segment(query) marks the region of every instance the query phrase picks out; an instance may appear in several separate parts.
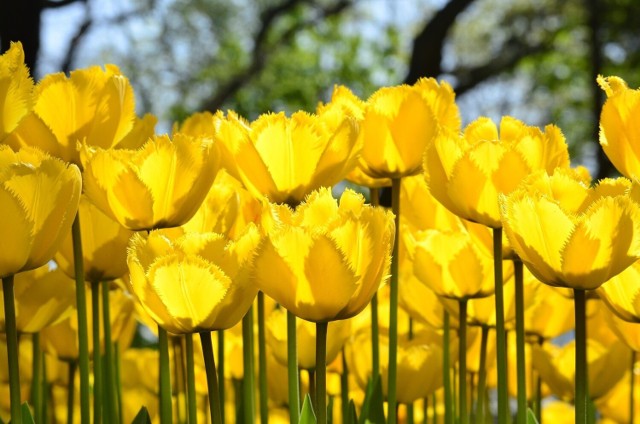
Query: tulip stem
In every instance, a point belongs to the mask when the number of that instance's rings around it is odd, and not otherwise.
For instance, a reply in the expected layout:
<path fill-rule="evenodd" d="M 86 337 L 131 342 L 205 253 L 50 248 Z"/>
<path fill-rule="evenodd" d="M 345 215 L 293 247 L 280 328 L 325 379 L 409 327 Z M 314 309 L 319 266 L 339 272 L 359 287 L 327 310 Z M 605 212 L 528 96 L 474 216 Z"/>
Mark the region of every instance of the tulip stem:
<path fill-rule="evenodd" d="M 397 379 L 397 354 L 398 332 L 398 262 L 400 219 L 400 202 L 401 178 L 392 178 L 392 211 L 395 216 L 395 223 L 394 242 L 391 265 L 390 294 L 389 336 L 389 353 L 388 376 L 388 424 L 395 424 L 397 420 L 396 413 L 397 395 L 396 391 Z"/>
<path fill-rule="evenodd" d="M 114 397 L 113 355 L 111 325 L 109 294 L 110 293 L 108 280 L 101 283 L 102 299 L 102 306 L 104 341 L 104 372 L 103 379 L 104 383 L 103 387 L 105 399 L 104 410 L 104 423 L 110 423 L 116 420 L 117 414 L 115 406 Z M 96 348 L 94 347 L 94 353 Z"/>
<path fill-rule="evenodd" d="M 629 418 L 628 423 L 633 424 L 635 421 L 634 412 L 635 395 L 634 397 L 635 387 L 635 372 L 636 352 L 633 350 L 631 350 L 630 376 L 630 388 L 629 411 Z"/>
<path fill-rule="evenodd" d="M 517 258 L 513 260 L 515 285 L 516 339 L 517 394 L 517 424 L 526 424 L 527 402 L 527 394 L 525 362 L 525 339 L 524 316 L 524 289 L 523 266 L 521 259 Z"/>
<path fill-rule="evenodd" d="M 76 302 L 78 322 L 77 326 L 79 349 L 80 392 L 80 403 L 81 423 L 90 422 L 90 384 L 89 353 L 86 294 L 84 278 L 84 268 L 79 211 L 76 215 L 72 225 L 72 237 L 75 279 L 76 285 Z"/>
<path fill-rule="evenodd" d="M 586 333 L 586 294 L 585 290 L 579 289 L 574 289 L 575 317 L 575 344 L 576 348 L 575 353 L 575 424 L 583 424 L 587 423 L 587 409 L 588 405 L 587 382 Z"/>
<path fill-rule="evenodd" d="M 195 385 L 194 349 L 193 348 L 193 334 L 185 334 L 186 360 L 187 393 L 188 411 L 188 424 L 195 424 L 197 421 L 197 405 Z"/>
<path fill-rule="evenodd" d="M 259 371 L 260 419 L 261 424 L 268 424 L 268 405 L 267 370 L 266 346 L 265 325 L 264 293 L 260 291 L 257 296 L 258 312 L 258 339 Z"/>
<path fill-rule="evenodd" d="M 124 422 L 124 413 L 122 403 L 122 393 L 121 370 L 121 365 L 120 346 L 118 342 L 113 344 L 114 350 L 115 391 L 116 403 L 115 407 L 116 407 L 120 423 Z"/>
<path fill-rule="evenodd" d="M 371 323 L 372 345 L 372 378 L 374 378 L 380 374 L 380 365 L 379 342 L 378 304 L 377 293 L 372 297 L 371 304 Z M 376 188 L 370 188 L 370 202 L 373 207 L 379 206 L 379 190 Z"/>
<path fill-rule="evenodd" d="M 74 361 L 68 361 L 68 371 L 67 394 L 67 424 L 73 424 L 74 420 L 73 418 L 74 414 L 74 394 L 75 390 L 74 386 L 77 363 Z M 11 422 L 13 423 L 13 418 Z"/>
<path fill-rule="evenodd" d="M 481 343 L 480 352 L 479 373 L 477 391 L 476 421 L 480 423 L 484 423 L 486 390 L 486 378 L 487 374 L 486 369 L 487 351 L 489 327 L 484 324 L 481 328 Z"/>
<path fill-rule="evenodd" d="M 100 281 L 91 281 L 92 324 L 93 348 L 93 370 L 94 374 L 93 389 L 93 411 L 95 424 L 100 424 L 102 416 L 102 390 L 108 390 L 108 386 L 103 379 L 101 361 L 101 357 L 100 322 Z"/>
<path fill-rule="evenodd" d="M 341 386 L 341 398 L 342 414 L 343 420 L 346 420 L 349 415 L 349 386 L 348 371 L 348 367 L 345 354 L 346 353 L 344 347 L 342 349 L 342 363 Z"/>
<path fill-rule="evenodd" d="M 253 332 L 254 328 L 253 323 L 253 308 L 251 306 L 243 318 L 242 323 L 243 349 L 243 380 L 244 414 L 245 422 L 250 423 L 255 423 L 255 397 L 254 374 L 254 347 Z"/>
<path fill-rule="evenodd" d="M 32 371 L 31 394 L 31 400 L 35 414 L 34 418 L 36 423 L 40 423 L 43 422 L 42 417 L 42 390 L 43 386 L 42 379 L 42 354 L 40 346 L 40 338 L 39 333 L 32 333 Z"/>
<path fill-rule="evenodd" d="M 318 424 L 327 424 L 326 388 L 326 370 L 327 340 L 328 322 L 318 322 L 316 325 L 316 365 L 315 369 L 316 377 L 316 399 L 317 409 L 316 411 Z"/>
<path fill-rule="evenodd" d="M 497 364 L 498 384 L 497 388 L 498 394 L 498 422 L 505 422 L 508 418 L 509 414 L 509 410 L 507 386 L 507 368 L 506 345 L 506 338 L 504 318 L 503 270 L 502 259 L 502 228 L 493 228 L 493 235 L 494 272 L 495 284 L 495 299 L 496 321 L 496 342 Z"/>
<path fill-rule="evenodd" d="M 219 401 L 221 406 L 220 413 L 222 423 L 226 422 L 225 419 L 225 355 L 225 343 L 224 330 L 217 330 L 218 342 L 218 372 L 220 376 L 218 380 L 218 391 Z"/>
<path fill-rule="evenodd" d="M 14 276 L 10 275 L 2 278 L 3 294 L 4 298 L 5 326 L 10 392 L 10 401 L 11 423 L 22 423 L 21 406 L 21 397 L 19 367 L 19 353 L 18 346 L 17 325 L 15 311 L 14 284 Z"/>
<path fill-rule="evenodd" d="M 459 360 L 459 381 L 458 385 L 459 393 L 459 423 L 464 424 L 468 424 L 469 420 L 467 409 L 466 378 L 467 370 L 466 362 L 467 351 L 467 345 L 466 341 L 467 333 L 466 323 L 467 319 L 467 299 L 459 299 Z"/>
<path fill-rule="evenodd" d="M 216 371 L 215 360 L 213 353 L 213 348 L 211 338 L 211 332 L 201 332 L 200 334 L 205 366 L 209 396 L 209 402 L 211 418 L 211 422 L 214 424 L 222 424 L 221 411 L 221 407 L 218 389 L 218 380 Z"/>
<path fill-rule="evenodd" d="M 451 388 L 450 361 L 450 319 L 448 311 L 444 310 L 444 314 L 443 357 L 443 383 L 444 389 L 445 411 L 445 424 L 453 424 L 453 406 Z M 434 402 L 434 408 L 437 406 Z"/>
<path fill-rule="evenodd" d="M 168 340 L 168 336 L 167 331 L 158 325 L 158 337 L 159 359 L 159 364 L 160 368 L 159 373 L 159 386 L 160 392 L 159 396 L 160 408 L 160 420 L 161 424 L 171 424 L 173 419 L 172 412 L 172 394 L 171 389 L 170 366 Z"/>
<path fill-rule="evenodd" d="M 299 391 L 298 368 L 296 322 L 296 317 L 289 311 L 287 311 L 287 348 L 288 380 L 288 392 L 289 402 L 290 422 L 293 424 L 297 424 L 299 420 L 300 408 Z"/>

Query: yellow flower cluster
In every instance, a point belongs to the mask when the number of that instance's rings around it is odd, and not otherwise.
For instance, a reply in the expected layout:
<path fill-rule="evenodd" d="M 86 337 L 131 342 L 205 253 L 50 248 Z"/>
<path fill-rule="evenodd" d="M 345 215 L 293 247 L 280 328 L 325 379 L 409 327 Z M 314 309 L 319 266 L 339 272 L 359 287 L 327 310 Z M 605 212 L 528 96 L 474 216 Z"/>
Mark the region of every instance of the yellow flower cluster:
<path fill-rule="evenodd" d="M 518 398 L 517 419 L 521 423 L 529 401 L 538 417 L 566 423 L 566 404 L 552 404 L 543 412 L 539 400 L 550 395 L 575 404 L 576 423 L 584 419 L 589 398 L 603 417 L 629 423 L 629 391 L 640 343 L 640 125 L 640 94 L 617 76 L 597 79 L 608 98 L 602 110 L 600 144 L 622 177 L 593 182 L 585 168 L 571 168 L 567 144 L 560 129 L 550 124 L 542 130 L 507 116 L 497 124 L 483 116 L 463 128 L 453 89 L 447 83 L 425 78 L 414 84 L 381 88 L 364 101 L 342 85 L 314 112 L 266 113 L 251 122 L 233 112 L 196 113 L 174 127 L 171 135 L 154 133 L 154 116 L 136 117 L 133 88 L 117 66 L 93 67 L 31 80 L 19 42 L 0 56 L 0 263 L 3 290 L 0 329 L 7 337 L 0 350 L 0 388 L 11 395 L 0 403 L 1 419 L 28 420 L 20 403 L 29 400 L 36 423 L 49 415 L 43 404 L 55 405 L 54 416 L 81 422 L 129 422 L 145 413 L 155 422 L 255 422 L 256 390 L 259 386 L 261 422 L 329 422 L 351 422 L 356 416 L 371 422 L 427 421 L 432 417 L 482 422 L 490 413 L 486 400 L 489 387 L 498 391 L 498 420 L 506 420 L 508 395 Z M 79 405 L 68 409 L 62 398 L 73 401 L 75 365 L 80 370 Z M 391 186 L 392 210 L 378 206 L 378 188 Z M 345 179 L 362 186 L 362 193 L 347 189 L 337 196 L 331 189 Z M 158 335 L 158 351 L 144 348 L 144 328 Z M 575 329 L 575 340 L 559 348 L 552 340 Z M 300 393 L 311 393 L 314 414 L 300 404 Z M 457 369 L 457 391 L 451 380 L 451 369 Z"/>

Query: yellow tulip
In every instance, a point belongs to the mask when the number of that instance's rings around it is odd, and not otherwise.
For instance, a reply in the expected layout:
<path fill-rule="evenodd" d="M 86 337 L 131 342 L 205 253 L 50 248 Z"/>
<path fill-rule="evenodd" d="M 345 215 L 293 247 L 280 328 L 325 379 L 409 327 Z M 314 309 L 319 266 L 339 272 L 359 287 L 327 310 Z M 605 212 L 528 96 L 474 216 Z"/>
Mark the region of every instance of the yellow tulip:
<path fill-rule="evenodd" d="M 192 217 L 205 198 L 218 170 L 219 162 L 217 149 L 210 139 L 196 138 L 178 134 L 171 140 L 167 135 L 154 137 L 137 150 L 119 149 L 115 150 L 91 149 L 84 149 L 83 154 L 85 193 L 97 207 L 128 229 L 137 230 L 171 227 L 182 225 Z"/>
<path fill-rule="evenodd" d="M 541 421 L 548 423 L 556 423 L 571 424 L 575 423 L 575 415 L 574 406 L 571 404 L 557 400 L 551 400 L 542 404 L 542 414 Z M 603 424 L 600 420 L 600 424 Z"/>
<path fill-rule="evenodd" d="M 241 234 L 250 223 L 259 223 L 262 209 L 261 203 L 257 200 L 243 187 L 241 183 L 222 169 L 218 174 L 205 199 L 196 213 L 182 228 L 188 232 L 215 232 L 223 234 L 232 239 Z"/>
<path fill-rule="evenodd" d="M 552 125 L 547 126 L 544 133 L 536 127 L 530 127 L 512 117 L 505 117 L 501 121 L 499 135 L 497 126 L 488 118 L 480 118 L 467 126 L 463 134 L 442 127 L 425 153 L 424 164 L 425 178 L 434 197 L 450 210 L 462 218 L 494 228 L 502 228 L 498 203 L 498 195 L 509 193 L 515 189 L 521 180 L 534 171 L 541 170 L 551 174 L 556 167 L 569 167 L 568 149 L 564 137 L 558 128 Z"/>
<path fill-rule="evenodd" d="M 96 66 L 71 72 L 69 77 L 62 73 L 47 75 L 38 83 L 34 91 L 33 108 L 21 121 L 15 130 L 4 141 L 16 149 L 22 146 L 36 146 L 54 156 L 75 164 L 81 164 L 78 149 L 79 144 L 107 149 L 114 146 L 124 139 L 133 127 L 135 116 L 133 91 L 128 80 L 115 65 L 106 65 L 104 69 Z"/>
<path fill-rule="evenodd" d="M 400 196 L 400 203 L 402 206 L 402 210 L 400 218 L 401 226 L 405 224 L 412 230 L 425 230 L 429 229 L 448 230 L 460 230 L 465 225 L 461 219 L 447 209 L 432 196 L 426 183 L 420 175 L 402 178 Z M 491 235 L 488 233 L 489 241 L 492 243 Z"/>
<path fill-rule="evenodd" d="M 287 363 L 287 315 L 285 310 L 281 308 L 273 310 L 266 320 L 266 336 L 267 344 L 271 349 L 275 358 L 285 367 Z M 299 368 L 309 370 L 314 370 L 316 366 L 316 327 L 313 323 L 302 320 L 296 320 L 296 329 L 298 349 L 298 364 Z M 326 353 L 326 363 L 329 364 L 335 360 L 350 335 L 351 324 L 349 320 L 330 322 L 328 326 Z"/>
<path fill-rule="evenodd" d="M 618 383 L 605 395 L 595 401 L 595 405 L 602 418 L 598 423 L 605 424 L 611 424 L 632 423 L 640 421 L 640 410 L 637 405 L 640 405 L 640 392 L 637 388 L 637 376 L 634 377 L 636 381 L 633 395 L 634 403 L 634 418 L 630 421 L 629 416 L 630 410 L 629 406 L 630 396 L 630 385 L 631 375 L 628 370 Z M 635 367 L 637 368 L 637 361 Z"/>
<path fill-rule="evenodd" d="M 360 148 L 358 141 L 358 126 L 351 117 L 345 116 L 337 127 L 331 118 L 298 112 L 288 118 L 283 113 L 262 115 L 250 124 L 231 112 L 225 117 L 219 115 L 215 137 L 220 145 L 223 156 L 224 165 L 234 177 L 241 181 L 252 194 L 259 198 L 268 198 L 270 202 L 297 205 L 310 192 L 322 186 L 330 186 L 340 181 L 356 165 Z"/>
<path fill-rule="evenodd" d="M 216 130 L 215 126 L 220 118 L 220 114 L 215 115 L 207 111 L 195 113 L 188 117 L 180 124 L 174 124 L 172 134 L 180 133 L 196 137 L 204 136 L 211 137 L 213 136 Z"/>
<path fill-rule="evenodd" d="M 640 124 L 636 118 L 640 112 L 640 90 L 629 89 L 626 82 L 620 78 L 613 76 L 605 78 L 598 76 L 597 81 L 608 97 L 603 106 L 600 118 L 600 144 L 608 158 L 620 173 L 629 178 L 640 178 L 640 150 L 637 143 L 640 138 Z"/>
<path fill-rule="evenodd" d="M 19 333 L 36 333 L 46 327 L 66 318 L 74 310 L 75 300 L 75 283 L 70 279 L 59 269 L 51 271 L 48 264 L 34 270 L 20 273 L 15 276 L 15 295 L 16 325 Z M 4 310 L 4 304 L 0 301 L 0 331 L 5 333 Z M 4 298 L 0 292 L 0 299 Z"/>
<path fill-rule="evenodd" d="M 81 186 L 81 176 L 77 167 L 63 162 L 35 149 L 25 148 L 16 153 L 7 146 L 0 146 L 0 208 L 3 217 L 0 224 L 0 278 L 23 271 L 38 268 L 51 260 L 65 236 L 70 233 L 72 222 L 78 208 Z"/>
<path fill-rule="evenodd" d="M 155 126 L 157 123 L 157 117 L 151 114 L 146 114 L 141 118 L 135 117 L 132 129 L 115 145 L 115 148 L 120 149 L 137 149 L 143 146 L 145 142 L 155 135 Z"/>
<path fill-rule="evenodd" d="M 596 399 L 606 394 L 622 377 L 627 369 L 630 356 L 630 351 L 621 341 L 604 343 L 589 337 L 587 341 L 588 381 L 587 386 L 592 399 Z M 575 344 L 573 340 L 561 348 L 546 343 L 542 346 L 536 345 L 531 345 L 532 362 L 541 377 L 555 395 L 562 399 L 570 401 L 574 396 Z"/>
<path fill-rule="evenodd" d="M 252 225 L 238 240 L 228 242 L 224 236 L 216 233 L 189 233 L 176 237 L 163 230 L 152 231 L 148 236 L 137 233 L 131 239 L 127 260 L 130 272 L 130 290 L 155 322 L 170 333 L 179 334 L 225 329 L 233 326 L 245 315 L 258 291 L 249 279 L 254 250 L 261 241 L 261 237 L 256 227 Z"/>
<path fill-rule="evenodd" d="M 585 184 L 576 172 L 566 169 L 558 169 L 550 176 L 542 171 L 534 174 L 510 195 L 501 198 L 501 213 L 505 230 L 513 248 L 526 266 L 540 281 L 553 286 L 588 290 L 596 288 L 635 262 L 640 256 L 640 205 L 632 191 L 632 182 L 623 178 L 602 180 L 594 189 Z"/>
<path fill-rule="evenodd" d="M 573 301 L 563 296 L 553 288 L 543 284 L 539 284 L 531 300 L 532 305 L 524 311 L 525 325 L 525 331 L 527 335 L 534 336 L 545 340 L 549 340 L 559 336 L 569 331 L 574 328 L 574 316 Z"/>
<path fill-rule="evenodd" d="M 29 70 L 24 63 L 24 54 L 21 42 L 11 42 L 9 49 L 0 56 L 0 104 L 2 104 L 2 113 L 0 113 L 0 142 L 17 127 L 22 118 L 29 112 L 32 106 L 32 92 L 34 84 L 29 74 Z"/>
<path fill-rule="evenodd" d="M 640 287 L 637 282 L 640 281 L 640 261 L 635 263 L 623 271 L 606 282 L 597 289 L 597 294 L 615 314 L 626 321 L 640 323 Z"/>
<path fill-rule="evenodd" d="M 332 196 L 329 188 L 314 191 L 294 212 L 289 206 L 272 204 L 265 210 L 268 238 L 259 250 L 255 261 L 254 279 L 261 290 L 298 317 L 315 322 L 322 322 L 349 318 L 362 311 L 388 276 L 391 248 L 394 232 L 393 216 L 390 212 L 364 204 L 364 197 L 348 189 L 342 194 L 339 204 Z"/>
<path fill-rule="evenodd" d="M 367 100 L 361 125 L 361 136 L 363 140 L 363 147 L 360 165 L 364 173 L 373 178 L 398 178 L 419 174 L 422 168 L 421 162 L 424 151 L 431 142 L 439 125 L 448 128 L 452 131 L 458 131 L 460 126 L 460 118 L 458 109 L 455 103 L 455 94 L 450 86 L 445 82 L 439 84 L 432 78 L 422 78 L 413 86 L 405 85 L 381 88 Z"/>
<path fill-rule="evenodd" d="M 636 352 L 640 351 L 640 323 L 625 321 L 615 314 L 608 308 L 603 308 L 603 315 L 606 321 L 606 323 L 613 333 L 632 350 Z"/>
<path fill-rule="evenodd" d="M 111 280 L 121 277 L 127 272 L 126 253 L 128 242 L 133 232 L 125 228 L 98 209 L 84 194 L 80 201 L 79 211 L 84 267 L 84 281 L 97 282 Z M 75 278 L 72 236 L 68 234 L 55 257 L 56 263 L 69 277 Z"/>

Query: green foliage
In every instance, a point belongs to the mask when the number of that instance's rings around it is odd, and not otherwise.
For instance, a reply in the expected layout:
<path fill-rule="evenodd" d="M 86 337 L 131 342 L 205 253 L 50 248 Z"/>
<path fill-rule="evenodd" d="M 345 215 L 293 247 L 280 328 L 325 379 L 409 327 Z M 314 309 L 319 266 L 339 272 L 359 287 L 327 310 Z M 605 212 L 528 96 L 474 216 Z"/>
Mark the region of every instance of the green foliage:
<path fill-rule="evenodd" d="M 35 421 L 30 408 L 27 402 L 25 402 L 21 405 L 22 423 L 25 424 L 35 424 Z"/>
<path fill-rule="evenodd" d="M 151 424 L 151 419 L 148 412 L 147 408 L 143 405 L 132 422 L 132 424 Z"/>
<path fill-rule="evenodd" d="M 538 424 L 538 422 L 533 412 L 529 407 L 527 410 L 527 424 Z"/>
<path fill-rule="evenodd" d="M 381 379 L 379 375 L 375 375 L 369 382 L 366 389 L 366 392 L 360 416 L 358 420 L 358 424 L 364 424 L 368 423 L 379 424 L 383 424 L 386 422 L 383 408 L 384 402 L 382 391 Z"/>
<path fill-rule="evenodd" d="M 313 410 L 313 408 L 309 394 L 307 394 L 303 402 L 302 409 L 299 421 L 298 420 L 299 424 L 317 424 L 316 416 Z"/>

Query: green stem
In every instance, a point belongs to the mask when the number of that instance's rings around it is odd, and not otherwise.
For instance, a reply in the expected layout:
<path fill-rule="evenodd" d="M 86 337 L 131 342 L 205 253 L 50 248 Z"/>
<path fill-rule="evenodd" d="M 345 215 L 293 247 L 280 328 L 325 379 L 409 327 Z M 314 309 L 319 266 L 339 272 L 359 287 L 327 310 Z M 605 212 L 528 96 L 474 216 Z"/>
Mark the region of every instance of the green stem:
<path fill-rule="evenodd" d="M 635 398 L 634 394 L 635 390 L 635 371 L 634 373 L 636 358 L 636 352 L 633 350 L 631 350 L 630 376 L 630 388 L 629 411 L 629 423 L 632 424 L 636 421 L 634 416 L 635 414 L 634 408 Z"/>
<path fill-rule="evenodd" d="M 225 354 L 225 343 L 224 330 L 217 330 L 218 342 L 218 372 L 220 377 L 218 380 L 218 391 L 221 408 L 220 415 L 221 413 L 221 420 L 224 424 L 225 420 Z"/>
<path fill-rule="evenodd" d="M 296 317 L 291 312 L 287 311 L 287 345 L 288 381 L 288 392 L 289 402 L 290 422 L 293 424 L 297 424 L 299 420 L 300 408 L 299 390 L 298 369 L 297 344 L 296 325 Z"/>
<path fill-rule="evenodd" d="M 72 225 L 72 236 L 74 263 L 74 268 L 76 287 L 76 300 L 78 321 L 77 326 L 79 349 L 80 391 L 80 403 L 81 423 L 88 423 L 90 420 L 90 383 L 89 352 L 87 315 L 86 292 L 84 278 L 84 267 L 80 224 L 78 211 Z"/>
<path fill-rule="evenodd" d="M 527 394 L 525 360 L 525 339 L 524 316 L 524 289 L 523 266 L 522 262 L 518 259 L 513 259 L 515 286 L 516 332 L 516 351 L 517 385 L 517 424 L 526 424 L 527 402 Z"/>
<path fill-rule="evenodd" d="M 411 403 L 406 405 L 406 421 L 404 421 L 408 424 L 414 424 L 414 407 L 413 403 Z"/>
<path fill-rule="evenodd" d="M 540 374 L 536 371 L 536 391 L 535 410 L 537 422 L 540 424 L 542 424 L 542 380 Z M 538 336 L 537 342 L 539 346 L 542 346 L 544 342 L 543 336 Z"/>
<path fill-rule="evenodd" d="M 372 379 L 380 375 L 380 365 L 379 342 L 379 333 L 378 310 L 378 302 L 377 293 L 375 293 L 371 301 L 371 324 L 372 346 Z M 370 201 L 372 206 L 379 206 L 379 190 L 376 188 L 370 188 Z"/>
<path fill-rule="evenodd" d="M 218 382 L 211 338 L 211 332 L 201 332 L 200 335 L 201 339 L 207 379 L 207 383 L 209 392 L 209 401 L 211 418 L 212 424 L 222 424 L 221 411 L 221 407 L 218 389 Z"/>
<path fill-rule="evenodd" d="M 459 393 L 459 422 L 462 424 L 468 424 L 469 418 L 467 411 L 466 377 L 467 371 L 466 361 L 467 351 L 467 344 L 466 340 L 467 336 L 467 328 L 466 324 L 467 318 L 467 299 L 459 299 L 459 361 L 459 381 L 458 385 Z"/>
<path fill-rule="evenodd" d="M 41 388 L 42 398 L 42 404 L 40 409 L 39 414 L 41 420 L 36 423 L 42 423 L 47 424 L 49 420 L 48 419 L 48 413 L 49 401 L 51 396 L 51 392 L 49 383 L 47 379 L 47 367 L 46 362 L 44 359 L 44 355 L 42 352 L 40 358 L 42 362 L 42 384 Z M 50 403 L 53 404 L 53 402 Z"/>
<path fill-rule="evenodd" d="M 397 359 L 398 325 L 398 259 L 400 220 L 400 200 L 401 178 L 394 178 L 392 181 L 392 210 L 395 216 L 395 231 L 394 242 L 391 266 L 390 292 L 389 353 L 388 378 L 388 409 L 389 413 L 388 424 L 395 424 L 397 420 L 395 411 L 397 402 L 396 396 L 397 374 Z"/>
<path fill-rule="evenodd" d="M 173 351 L 173 357 L 174 365 L 173 369 L 174 373 L 173 378 L 173 382 L 174 389 L 178 395 L 176 401 L 176 415 L 178 422 L 183 422 L 182 402 L 180 402 L 180 394 L 183 393 L 186 395 L 185 386 L 185 377 L 184 368 L 185 362 L 182 353 L 182 343 L 179 337 L 173 337 L 171 340 Z M 188 396 L 184 396 L 186 402 Z M 185 408 L 185 412 L 189 409 L 188 408 Z"/>
<path fill-rule="evenodd" d="M 313 407 L 314 411 L 318 409 L 316 398 L 316 378 L 315 371 L 313 370 L 308 370 L 308 381 L 309 393 L 308 393 L 311 400 L 311 404 Z"/>
<path fill-rule="evenodd" d="M 188 411 L 188 424 L 194 424 L 197 422 L 197 403 L 195 385 L 194 349 L 193 348 L 193 334 L 185 334 L 186 356 L 186 367 L 187 389 Z"/>
<path fill-rule="evenodd" d="M 114 422 L 118 416 L 115 407 L 113 391 L 114 387 L 113 366 L 113 356 L 111 327 L 109 293 L 109 281 L 105 281 L 101 284 L 102 298 L 102 306 L 104 342 L 104 373 L 103 378 L 104 408 L 104 422 L 109 423 Z"/>
<path fill-rule="evenodd" d="M 328 323 L 324 322 L 318 322 L 316 325 L 316 380 L 317 422 L 319 424 L 327 424 L 326 388 L 326 358 L 327 350 L 326 345 L 327 339 Z"/>
<path fill-rule="evenodd" d="M 93 389 L 93 408 L 94 424 L 100 424 L 102 416 L 102 390 L 108 390 L 108 386 L 103 382 L 102 375 L 101 357 L 100 320 L 100 281 L 91 281 L 92 324 L 93 348 L 93 370 L 94 374 Z"/>
<path fill-rule="evenodd" d="M 254 372 L 253 321 L 253 308 L 251 306 L 243 318 L 242 325 L 243 347 L 243 384 L 244 410 L 244 416 L 247 423 L 255 423 L 255 397 Z"/>
<path fill-rule="evenodd" d="M 113 344 L 114 348 L 115 381 L 116 406 L 118 413 L 120 423 L 124 423 L 124 413 L 122 405 L 122 400 L 121 367 L 120 347 L 118 342 Z"/>
<path fill-rule="evenodd" d="M 14 276 L 10 275 L 2 279 L 4 301 L 5 319 L 5 328 L 8 363 L 10 394 L 10 400 L 11 422 L 20 424 L 22 422 L 21 407 L 21 395 L 19 371 L 19 358 L 17 326 L 15 311 L 14 284 Z"/>
<path fill-rule="evenodd" d="M 75 361 L 68 361 L 68 371 L 67 394 L 67 424 L 72 424 L 74 421 L 73 417 L 75 408 L 74 401 L 74 394 L 75 390 L 74 385 L 75 375 L 77 364 Z M 12 418 L 12 423 L 14 422 Z"/>
<path fill-rule="evenodd" d="M 453 406 L 451 388 L 450 361 L 450 320 L 448 311 L 444 310 L 444 337 L 443 344 L 444 342 L 443 351 L 443 380 L 445 404 L 445 424 L 453 424 Z M 434 408 L 437 406 L 434 402 Z"/>
<path fill-rule="evenodd" d="M 161 424 L 171 424 L 173 419 L 172 412 L 172 397 L 170 371 L 170 363 L 167 331 L 158 325 L 158 332 L 159 364 L 160 368 L 159 373 L 159 386 L 160 392 L 159 396 L 160 408 L 160 420 Z"/>
<path fill-rule="evenodd" d="M 268 424 L 268 404 L 267 371 L 266 345 L 265 324 L 264 293 L 260 291 L 258 294 L 258 298 L 257 302 L 258 306 L 258 344 L 259 366 L 259 370 L 260 420 L 261 424 Z"/>
<path fill-rule="evenodd" d="M 498 384 L 497 388 L 498 394 L 498 421 L 502 422 L 506 421 L 509 415 L 509 410 L 507 386 L 507 369 L 506 346 L 506 338 L 504 318 L 503 272 L 502 255 L 502 228 L 493 228 L 493 235 L 494 272 L 495 286 L 496 333 L 496 343 Z"/>
<path fill-rule="evenodd" d="M 481 342 L 480 353 L 479 372 L 477 392 L 477 399 L 476 412 L 477 422 L 484 423 L 485 410 L 486 378 L 487 374 L 486 369 L 487 351 L 489 328 L 488 326 L 481 326 Z"/>
<path fill-rule="evenodd" d="M 345 350 L 343 346 L 342 353 L 342 364 L 341 385 L 341 400 L 342 414 L 343 420 L 347 419 L 349 412 L 349 388 L 348 371 L 348 367 L 345 354 Z"/>
<path fill-rule="evenodd" d="M 588 395 L 587 390 L 587 369 L 586 346 L 586 290 L 574 289 L 575 317 L 575 400 L 575 424 L 585 424 L 587 420 Z"/>
<path fill-rule="evenodd" d="M 423 424 L 428 424 L 428 417 L 429 405 L 429 401 L 428 397 L 424 397 L 426 398 L 423 398 Z"/>
<path fill-rule="evenodd" d="M 36 423 L 43 423 L 42 414 L 42 369 L 42 352 L 40 346 L 40 338 L 39 333 L 32 333 L 32 371 L 31 394 L 31 400 L 35 414 L 34 418 Z"/>

